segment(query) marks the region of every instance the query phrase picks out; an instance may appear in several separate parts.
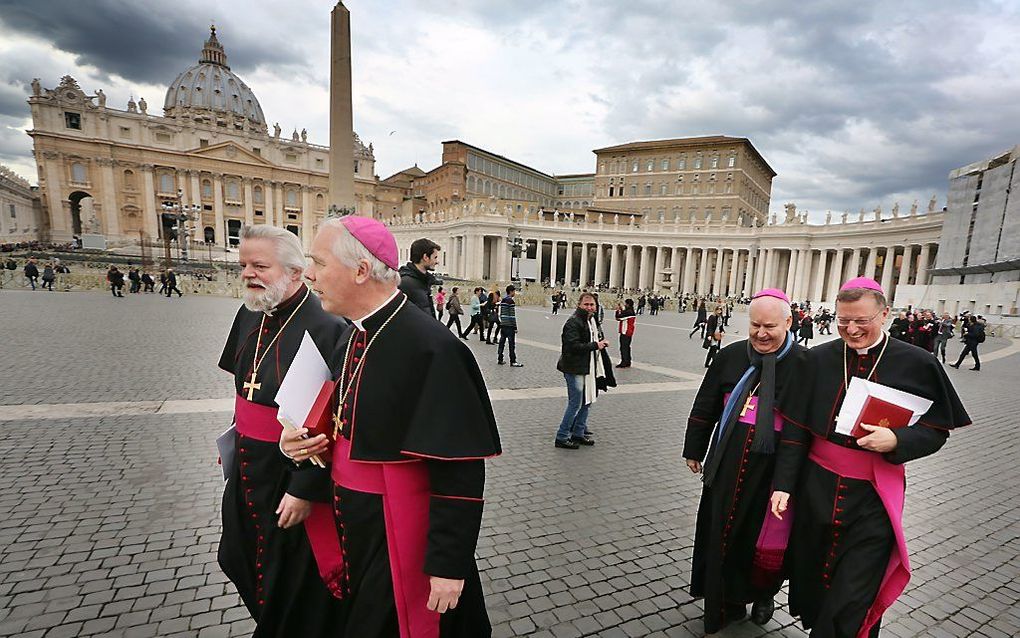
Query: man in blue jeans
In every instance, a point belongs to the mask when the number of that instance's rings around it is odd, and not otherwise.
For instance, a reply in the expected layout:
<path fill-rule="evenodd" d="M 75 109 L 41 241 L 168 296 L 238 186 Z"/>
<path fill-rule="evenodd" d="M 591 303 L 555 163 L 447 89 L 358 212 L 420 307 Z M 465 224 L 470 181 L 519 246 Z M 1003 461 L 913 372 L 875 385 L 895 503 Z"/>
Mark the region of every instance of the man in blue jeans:
<path fill-rule="evenodd" d="M 587 292 L 581 294 L 576 310 L 563 326 L 561 338 L 561 354 L 556 368 L 564 374 L 568 395 L 567 407 L 555 438 L 555 448 L 578 449 L 580 445 L 592 446 L 595 442 L 587 430 L 587 419 L 590 406 L 597 398 L 596 377 L 606 375 L 601 351 L 609 345 L 602 336 L 594 317 L 597 308 L 595 296 Z"/>
<path fill-rule="evenodd" d="M 498 314 L 500 335 L 497 356 L 497 365 L 505 365 L 504 350 L 507 343 L 509 343 L 509 358 L 511 367 L 524 367 L 516 358 L 515 341 L 517 327 L 514 297 L 516 293 L 516 287 L 509 284 L 506 288 L 506 295 L 501 301 Z"/>

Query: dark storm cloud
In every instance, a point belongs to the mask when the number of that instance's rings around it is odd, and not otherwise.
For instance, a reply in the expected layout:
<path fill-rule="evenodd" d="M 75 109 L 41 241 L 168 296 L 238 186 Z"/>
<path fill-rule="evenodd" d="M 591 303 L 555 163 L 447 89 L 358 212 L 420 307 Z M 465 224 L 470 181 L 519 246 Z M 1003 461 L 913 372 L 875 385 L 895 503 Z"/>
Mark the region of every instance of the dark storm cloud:
<path fill-rule="evenodd" d="M 77 64 L 94 66 L 102 72 L 115 74 L 133 81 L 154 84 L 168 84 L 185 66 L 187 60 L 196 60 L 209 32 L 209 19 L 216 19 L 222 12 L 213 7 L 185 8 L 180 2 L 164 3 L 132 2 L 121 0 L 91 0 L 86 3 L 75 0 L 5 0 L 0 6 L 0 20 L 6 30 L 38 37 L 75 56 Z M 240 74 L 261 66 L 280 66 L 301 62 L 298 55 L 285 39 L 274 35 L 275 30 L 258 31 L 244 30 L 243 24 L 229 19 L 229 14 L 221 16 L 228 27 L 219 33 L 220 42 L 224 45 L 231 68 Z M 22 75 L 32 75 L 32 68 L 22 68 Z"/>

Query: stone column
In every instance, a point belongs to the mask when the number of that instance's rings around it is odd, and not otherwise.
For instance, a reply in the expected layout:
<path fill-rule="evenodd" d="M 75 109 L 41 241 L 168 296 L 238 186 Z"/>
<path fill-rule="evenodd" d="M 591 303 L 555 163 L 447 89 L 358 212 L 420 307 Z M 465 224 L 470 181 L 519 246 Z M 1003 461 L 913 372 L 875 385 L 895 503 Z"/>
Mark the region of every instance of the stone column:
<path fill-rule="evenodd" d="M 496 268 L 491 275 L 494 280 L 502 282 L 510 280 L 511 266 L 510 261 L 512 257 L 509 252 L 509 248 L 506 239 L 501 236 L 495 238 L 497 246 Z"/>
<path fill-rule="evenodd" d="M 794 290 L 796 279 L 798 251 L 795 249 L 789 249 L 789 260 L 785 276 L 777 277 L 782 288 L 793 301 L 794 297 Z"/>
<path fill-rule="evenodd" d="M 868 256 L 866 262 L 864 276 L 875 279 L 877 263 L 877 251 L 876 247 L 872 246 L 868 248 Z"/>
<path fill-rule="evenodd" d="M 564 280 L 567 287 L 570 286 L 573 279 L 573 242 L 568 240 L 566 243 L 565 268 Z"/>
<path fill-rule="evenodd" d="M 150 240 L 155 241 L 159 238 L 159 227 L 157 213 L 155 205 L 155 190 L 153 170 L 155 168 L 150 164 L 142 165 L 143 189 L 143 226 L 144 232 L 148 235 Z"/>
<path fill-rule="evenodd" d="M 662 280 L 662 272 L 665 267 L 665 248 L 661 246 L 657 246 L 655 249 L 656 253 L 652 278 L 652 289 L 657 290 L 661 288 Z"/>
<path fill-rule="evenodd" d="M 195 242 L 204 242 L 204 208 L 201 197 L 200 180 L 200 173 L 196 170 L 191 170 L 190 175 L 191 203 L 198 205 L 199 211 L 194 222 L 192 230 L 193 234 L 191 239 Z"/>
<path fill-rule="evenodd" d="M 681 272 L 680 249 L 676 247 L 671 247 L 671 254 L 670 267 L 672 272 L 671 279 L 674 292 L 681 292 Z"/>
<path fill-rule="evenodd" d="M 772 248 L 764 249 L 765 253 L 764 264 L 765 264 L 758 289 L 773 287 L 773 279 L 774 263 L 776 260 L 776 249 Z"/>
<path fill-rule="evenodd" d="M 605 252 L 606 252 L 605 246 L 599 241 L 595 246 L 595 284 L 598 285 L 605 283 L 606 270 L 606 266 L 605 262 L 606 258 Z"/>
<path fill-rule="evenodd" d="M 624 266 L 622 288 L 627 289 L 633 287 L 635 266 L 634 261 L 635 246 L 628 244 L 625 248 Z"/>
<path fill-rule="evenodd" d="M 725 252 L 723 248 L 716 248 L 716 257 L 712 283 L 712 294 L 720 295 L 723 294 L 722 288 L 723 272 Z"/>
<path fill-rule="evenodd" d="M 848 275 L 848 280 L 859 276 L 861 257 L 861 248 L 854 248 L 851 255 L 851 260 Z"/>
<path fill-rule="evenodd" d="M 768 265 L 767 248 L 759 248 L 757 254 L 754 265 L 754 284 L 749 292 L 752 294 L 764 288 L 765 274 Z"/>
<path fill-rule="evenodd" d="M 913 260 L 914 248 L 911 244 L 904 247 L 904 248 L 899 275 L 897 282 L 897 286 L 909 285 L 909 277 Z M 891 297 L 891 291 L 886 290 L 887 294 Z"/>
<path fill-rule="evenodd" d="M 275 203 L 275 190 L 276 183 L 271 181 L 265 181 L 263 185 L 264 217 L 264 223 L 270 225 L 275 225 L 274 215 Z"/>
<path fill-rule="evenodd" d="M 926 243 L 921 246 L 917 267 L 915 282 L 916 285 L 927 285 L 927 275 L 929 267 L 930 255 L 930 244 Z"/>
<path fill-rule="evenodd" d="M 284 202 L 285 186 L 283 182 L 276 182 L 274 185 L 274 203 L 273 224 L 281 228 L 285 226 L 287 222 L 286 214 L 284 210 Z"/>
<path fill-rule="evenodd" d="M 618 253 L 618 246 L 612 243 L 609 248 L 609 265 L 610 271 L 608 284 L 610 288 L 621 286 L 619 276 L 621 268 L 620 267 L 620 261 Z"/>
<path fill-rule="evenodd" d="M 250 178 L 244 177 L 243 182 L 244 212 L 245 218 L 245 224 L 250 226 L 254 224 L 253 184 Z M 310 207 L 306 203 L 307 216 L 311 217 L 311 212 Z M 306 246 L 306 251 L 309 249 Z"/>
<path fill-rule="evenodd" d="M 798 270 L 799 272 L 796 283 L 796 287 L 799 298 L 807 298 L 811 295 L 809 291 L 813 251 L 810 249 L 801 249 L 798 261 Z"/>
<path fill-rule="evenodd" d="M 63 204 L 63 173 L 58 154 L 50 151 L 46 151 L 41 154 L 43 158 L 43 166 L 45 175 L 47 203 L 50 227 L 56 241 L 65 241 L 70 239 L 72 233 L 69 229 L 69 219 L 65 212 Z"/>
<path fill-rule="evenodd" d="M 578 279 L 580 288 L 583 289 L 588 286 L 588 282 L 590 281 L 589 271 L 590 261 L 590 245 L 586 242 L 581 242 L 580 267 L 580 271 Z"/>
<path fill-rule="evenodd" d="M 746 256 L 744 274 L 743 295 L 748 296 L 754 294 L 755 290 L 753 290 L 754 284 L 754 274 L 755 268 L 753 251 L 749 249 Z"/>
<path fill-rule="evenodd" d="M 648 246 L 639 246 L 634 248 L 640 250 L 640 254 L 637 258 L 637 279 L 635 287 L 642 290 L 647 287 L 646 282 L 648 273 L 649 261 L 648 257 L 650 255 Z"/>
<path fill-rule="evenodd" d="M 813 302 L 822 303 L 825 290 L 825 277 L 828 258 L 828 251 L 822 248 L 819 252 L 818 266 L 811 297 Z"/>
<path fill-rule="evenodd" d="M 694 249 L 689 246 L 684 249 L 685 253 L 683 274 L 682 293 L 694 293 Z"/>
<path fill-rule="evenodd" d="M 102 159 L 97 162 L 100 166 L 102 189 L 103 225 L 106 236 L 117 236 L 121 235 L 119 220 L 119 213 L 116 202 L 116 191 L 112 159 Z"/>
<path fill-rule="evenodd" d="M 738 276 L 738 268 L 741 267 L 741 250 L 737 249 L 729 250 L 729 283 L 726 287 L 725 296 L 732 296 L 736 295 L 736 279 Z"/>
<path fill-rule="evenodd" d="M 828 303 L 834 304 L 840 287 L 842 284 L 842 273 L 845 256 L 845 252 L 843 248 L 837 248 L 834 257 L 830 278 L 828 291 L 827 295 Z"/>
<path fill-rule="evenodd" d="M 557 280 L 558 258 L 558 241 L 554 239 L 551 242 L 549 279 L 551 285 L 555 287 Z"/>
<path fill-rule="evenodd" d="M 886 251 L 884 259 L 880 284 L 885 291 L 891 292 L 893 273 L 895 258 L 895 246 L 886 247 Z"/>
<path fill-rule="evenodd" d="M 302 197 L 301 202 L 302 207 L 301 218 L 302 223 L 301 228 L 301 238 L 303 250 L 306 252 L 310 251 L 313 234 L 314 214 L 312 208 L 312 200 L 310 188 L 307 186 L 301 186 L 301 193 Z M 248 188 L 249 190 L 248 180 L 245 180 L 245 188 L 246 204 L 245 213 L 247 218 L 249 207 L 247 203 Z"/>
<path fill-rule="evenodd" d="M 215 236 L 215 242 L 217 246 L 225 246 L 224 217 L 224 208 L 222 186 L 222 174 L 216 173 L 213 177 L 214 212 L 215 222 L 214 230 Z"/>
<path fill-rule="evenodd" d="M 704 295 L 708 294 L 708 288 L 709 284 L 708 277 L 709 261 L 708 259 L 709 249 L 702 248 L 699 260 L 699 268 L 697 290 L 698 295 Z"/>

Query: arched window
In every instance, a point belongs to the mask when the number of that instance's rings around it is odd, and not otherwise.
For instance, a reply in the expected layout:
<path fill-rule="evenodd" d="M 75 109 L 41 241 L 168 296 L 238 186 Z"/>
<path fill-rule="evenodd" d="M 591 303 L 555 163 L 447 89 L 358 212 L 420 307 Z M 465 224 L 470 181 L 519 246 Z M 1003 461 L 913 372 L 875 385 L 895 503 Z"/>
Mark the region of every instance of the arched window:
<path fill-rule="evenodd" d="M 85 167 L 81 162 L 76 162 L 71 165 L 71 181 L 73 182 L 82 184 L 87 183 L 87 172 Z"/>
<path fill-rule="evenodd" d="M 169 173 L 161 173 L 159 177 L 159 191 L 163 193 L 170 193 L 174 192 L 174 182 L 173 175 Z"/>
<path fill-rule="evenodd" d="M 210 180 L 206 179 L 202 181 L 201 191 L 202 189 L 202 198 L 213 198 L 213 193 L 212 184 Z"/>
<path fill-rule="evenodd" d="M 259 204 L 263 204 L 264 202 L 263 195 L 263 191 L 261 186 L 255 186 L 253 192 L 253 197 L 254 203 Z"/>
<path fill-rule="evenodd" d="M 215 239 L 215 232 L 213 227 L 208 226 L 204 228 L 204 239 L 206 243 L 214 243 Z"/>
<path fill-rule="evenodd" d="M 325 211 L 324 201 L 324 197 L 321 193 L 316 195 L 316 211 Z"/>
<path fill-rule="evenodd" d="M 236 201 L 240 201 L 239 183 L 235 180 L 231 179 L 226 182 L 226 198 L 230 200 Z"/>
<path fill-rule="evenodd" d="M 468 177 L 467 184 L 467 189 L 469 193 L 475 192 L 475 178 L 473 175 Z M 469 156 L 470 161 L 474 156 Z"/>
<path fill-rule="evenodd" d="M 289 207 L 296 208 L 298 204 L 297 199 L 297 191 L 293 189 L 288 189 L 286 192 L 286 205 Z"/>
<path fill-rule="evenodd" d="M 135 173 L 129 169 L 124 171 L 123 176 L 124 188 L 127 190 L 135 190 L 136 186 Z"/>

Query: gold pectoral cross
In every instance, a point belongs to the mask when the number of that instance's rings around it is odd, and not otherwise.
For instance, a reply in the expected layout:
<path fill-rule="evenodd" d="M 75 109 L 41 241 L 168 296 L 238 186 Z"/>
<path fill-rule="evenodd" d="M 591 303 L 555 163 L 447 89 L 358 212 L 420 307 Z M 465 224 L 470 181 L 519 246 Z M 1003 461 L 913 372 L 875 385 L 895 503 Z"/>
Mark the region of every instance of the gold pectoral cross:
<path fill-rule="evenodd" d="M 753 396 L 748 396 L 740 414 L 740 418 L 746 416 L 747 412 L 756 408 L 752 404 Z"/>
<path fill-rule="evenodd" d="M 334 414 L 332 418 L 334 425 L 334 440 L 339 439 L 340 431 L 342 426 L 342 422 L 341 418 L 338 414 Z"/>
<path fill-rule="evenodd" d="M 243 382 L 243 389 L 247 391 L 247 400 L 252 402 L 255 392 L 261 388 L 261 383 L 256 383 L 255 380 L 256 376 L 256 372 L 252 370 L 250 381 Z"/>

